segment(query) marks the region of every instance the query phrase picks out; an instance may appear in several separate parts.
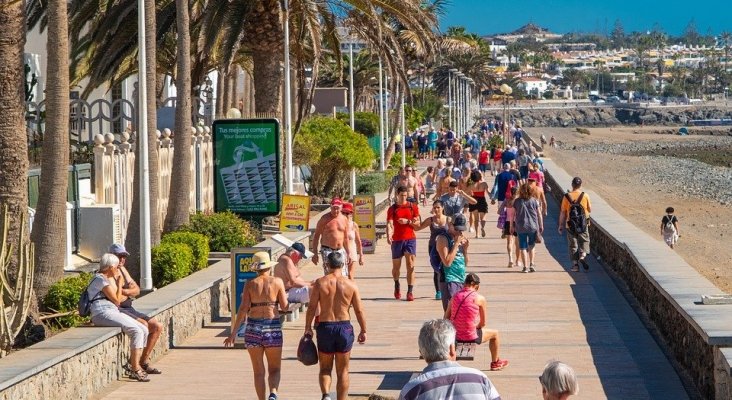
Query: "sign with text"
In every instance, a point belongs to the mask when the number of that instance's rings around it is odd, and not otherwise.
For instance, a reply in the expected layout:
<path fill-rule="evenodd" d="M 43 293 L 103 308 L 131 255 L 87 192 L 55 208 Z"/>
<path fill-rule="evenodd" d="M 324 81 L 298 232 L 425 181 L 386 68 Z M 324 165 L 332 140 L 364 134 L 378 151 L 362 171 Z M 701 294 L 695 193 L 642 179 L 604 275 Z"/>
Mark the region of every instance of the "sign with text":
<path fill-rule="evenodd" d="M 234 327 L 236 320 L 236 315 L 242 302 L 242 295 L 247 281 L 256 277 L 257 273 L 251 270 L 252 258 L 255 253 L 265 251 L 271 254 L 271 248 L 236 248 L 231 250 L 231 284 L 230 293 L 232 293 L 230 304 L 232 314 L 231 321 L 231 327 L 232 331 L 236 330 L 236 335 L 235 344 L 240 344 L 244 342 L 246 323 L 242 323 L 240 327 Z"/>
<path fill-rule="evenodd" d="M 280 216 L 280 226 L 279 228 L 281 232 L 301 232 L 309 230 L 310 196 L 283 194 L 282 209 Z"/>
<path fill-rule="evenodd" d="M 213 121 L 214 184 L 215 211 L 229 210 L 235 213 L 249 215 L 277 215 L 280 210 L 280 197 L 279 122 L 275 119 L 228 119 Z"/>
<path fill-rule="evenodd" d="M 354 203 L 354 220 L 358 225 L 363 251 L 364 253 L 373 254 L 375 250 L 376 235 L 375 218 L 375 200 L 374 196 L 355 196 L 353 201 Z"/>

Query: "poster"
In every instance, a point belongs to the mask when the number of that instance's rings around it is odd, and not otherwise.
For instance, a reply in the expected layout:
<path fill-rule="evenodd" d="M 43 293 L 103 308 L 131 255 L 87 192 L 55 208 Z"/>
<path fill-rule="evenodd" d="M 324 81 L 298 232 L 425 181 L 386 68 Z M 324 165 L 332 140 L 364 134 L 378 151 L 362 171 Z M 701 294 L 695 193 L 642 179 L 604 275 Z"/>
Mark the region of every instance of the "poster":
<path fill-rule="evenodd" d="M 239 327 L 233 327 L 236 320 L 236 314 L 241 304 L 242 293 L 247 281 L 256 277 L 257 273 L 250 270 L 253 255 L 258 252 L 265 251 L 271 254 L 271 248 L 236 248 L 231 250 L 231 293 L 232 293 L 230 306 L 232 311 L 231 324 L 232 331 L 237 329 L 237 334 L 235 340 L 235 344 L 244 344 L 244 334 L 246 323 L 244 323 Z"/>
<path fill-rule="evenodd" d="M 229 119 L 214 121 L 213 126 L 214 179 L 215 211 L 229 210 L 235 213 L 249 215 L 277 215 L 280 211 L 280 187 L 281 183 L 279 153 L 279 122 L 275 119 Z"/>
<path fill-rule="evenodd" d="M 279 230 L 282 232 L 301 232 L 309 230 L 310 206 L 310 196 L 283 194 L 282 209 L 280 216 L 280 225 Z"/>
<path fill-rule="evenodd" d="M 364 253 L 373 254 L 375 250 L 376 233 L 375 224 L 375 200 L 374 196 L 354 196 L 354 220 L 359 226 L 359 231 L 361 239 L 363 251 Z"/>

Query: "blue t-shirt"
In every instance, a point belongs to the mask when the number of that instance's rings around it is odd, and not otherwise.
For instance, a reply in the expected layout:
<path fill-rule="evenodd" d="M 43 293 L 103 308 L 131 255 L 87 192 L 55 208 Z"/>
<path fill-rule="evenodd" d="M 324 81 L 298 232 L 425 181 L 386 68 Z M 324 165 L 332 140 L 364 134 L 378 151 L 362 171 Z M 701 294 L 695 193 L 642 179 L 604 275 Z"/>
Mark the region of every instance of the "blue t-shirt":
<path fill-rule="evenodd" d="M 504 171 L 497 175 L 495 179 L 494 186 L 498 189 L 494 197 L 499 201 L 505 200 L 505 196 L 506 190 L 508 186 L 509 181 L 516 180 L 514 175 L 509 171 Z"/>
<path fill-rule="evenodd" d="M 502 154 L 502 160 L 501 158 L 502 164 L 509 163 L 516 158 L 516 154 L 510 151 L 504 151 Z"/>

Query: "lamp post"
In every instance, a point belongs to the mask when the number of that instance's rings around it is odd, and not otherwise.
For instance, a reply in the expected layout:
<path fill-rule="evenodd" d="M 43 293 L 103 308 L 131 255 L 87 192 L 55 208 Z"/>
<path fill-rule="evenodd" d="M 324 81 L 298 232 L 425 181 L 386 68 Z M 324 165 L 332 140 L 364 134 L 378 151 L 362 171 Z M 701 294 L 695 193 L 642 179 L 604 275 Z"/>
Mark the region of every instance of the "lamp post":
<path fill-rule="evenodd" d="M 508 132 L 509 128 L 508 123 L 509 125 L 508 117 L 509 119 L 508 104 L 508 97 L 512 92 L 512 88 L 508 85 L 504 83 L 500 86 L 500 90 L 503 94 L 504 100 L 504 111 L 503 115 L 504 121 L 504 130 L 503 134 L 504 138 L 504 144 L 508 144 Z"/>
<path fill-rule="evenodd" d="M 457 117 L 456 124 L 458 127 L 458 135 L 464 134 L 463 122 L 463 118 L 464 108 L 463 109 L 464 93 L 463 82 L 465 75 L 461 72 L 456 73 L 457 79 L 456 85 L 457 83 L 457 102 L 456 111 Z"/>
<path fill-rule="evenodd" d="M 145 30 L 145 5 L 144 0 L 137 0 L 138 14 L 138 125 L 138 150 L 140 174 L 140 259 L 140 284 L 142 291 L 149 291 L 153 289 L 153 285 L 151 273 L 151 237 L 150 214 L 149 181 L 148 138 L 146 65 Z"/>
<path fill-rule="evenodd" d="M 449 117 L 448 121 L 450 130 L 455 130 L 455 125 L 453 117 L 454 115 L 454 100 L 453 79 L 453 75 L 459 71 L 456 69 L 452 68 L 448 70 L 448 105 Z"/>
<path fill-rule="evenodd" d="M 350 124 L 351 129 L 355 132 L 355 114 L 354 103 L 353 62 L 353 37 L 349 34 L 349 102 Z M 356 173 L 355 168 L 352 168 L 351 173 L 351 195 L 356 197 Z"/>
<path fill-rule="evenodd" d="M 282 4 L 284 13 L 284 61 L 285 105 L 284 109 L 285 115 L 286 151 L 286 194 L 294 194 L 293 183 L 293 161 L 292 157 L 291 104 L 290 58 L 289 51 L 289 0 L 283 0 Z"/>
<path fill-rule="evenodd" d="M 472 128 L 472 121 L 474 113 L 473 93 L 473 89 L 474 81 L 471 77 L 467 79 L 468 91 L 468 99 L 467 118 L 468 128 Z"/>
<path fill-rule="evenodd" d="M 384 148 L 384 103 L 383 81 L 382 62 L 380 55 L 379 58 L 379 76 L 378 80 L 379 84 L 379 125 L 380 145 L 379 143 L 380 155 L 380 171 L 384 172 L 385 168 L 385 164 L 384 157 L 385 153 Z"/>

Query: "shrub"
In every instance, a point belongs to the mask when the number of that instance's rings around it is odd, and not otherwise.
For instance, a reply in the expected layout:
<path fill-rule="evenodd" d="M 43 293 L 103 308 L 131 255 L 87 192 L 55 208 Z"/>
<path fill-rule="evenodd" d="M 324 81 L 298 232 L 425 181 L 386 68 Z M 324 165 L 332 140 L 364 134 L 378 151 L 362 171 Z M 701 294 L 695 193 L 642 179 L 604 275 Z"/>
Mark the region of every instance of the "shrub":
<path fill-rule="evenodd" d="M 169 243 L 164 242 L 152 248 L 151 255 L 151 263 L 153 279 L 157 287 L 163 287 L 184 277 L 190 274 L 194 259 L 193 253 L 188 245 L 180 243 Z"/>
<path fill-rule="evenodd" d="M 398 170 L 401 166 L 401 162 L 402 156 L 401 152 L 394 152 L 389 163 L 389 168 Z M 406 156 L 406 165 L 411 166 L 417 166 L 417 162 L 411 154 L 407 153 Z"/>
<path fill-rule="evenodd" d="M 355 131 L 364 135 L 369 138 L 379 135 L 379 118 L 378 114 L 370 112 L 360 112 L 356 111 L 354 115 L 354 129 Z M 335 117 L 350 127 L 350 115 L 347 113 L 337 113 Z"/>
<path fill-rule="evenodd" d="M 494 135 L 489 139 L 488 144 L 488 148 L 490 148 L 494 145 L 498 148 L 502 148 L 504 147 L 503 136 L 501 135 Z"/>
<path fill-rule="evenodd" d="M 191 273 L 207 267 L 208 263 L 209 247 L 208 238 L 204 235 L 194 232 L 178 231 L 167 234 L 163 237 L 162 242 L 169 243 L 178 243 L 187 245 L 191 249 L 194 259 L 191 269 Z"/>
<path fill-rule="evenodd" d="M 590 133 L 589 129 L 583 128 L 576 128 L 576 131 L 580 133 L 581 134 L 590 135 Z"/>
<path fill-rule="evenodd" d="M 357 193 L 360 194 L 370 195 L 381 192 L 384 192 L 388 190 L 390 179 L 385 179 L 385 172 L 375 171 L 377 172 L 368 172 L 357 176 Z"/>
<path fill-rule="evenodd" d="M 237 215 L 229 211 L 214 213 L 198 213 L 191 216 L 189 224 L 185 226 L 182 230 L 201 234 L 207 237 L 210 251 L 225 252 L 229 252 L 232 248 L 239 247 L 253 246 L 257 242 L 260 235 L 258 231 L 247 222 L 238 217 Z"/>
<path fill-rule="evenodd" d="M 65 278 L 53 284 L 44 298 L 43 305 L 47 310 L 60 313 L 77 310 L 77 307 L 81 294 L 87 287 L 94 275 L 89 273 L 82 273 L 77 275 Z M 60 328 L 66 328 L 73 327 L 88 322 L 90 318 L 80 317 L 76 312 L 70 315 L 58 317 L 53 320 L 52 324 Z"/>

